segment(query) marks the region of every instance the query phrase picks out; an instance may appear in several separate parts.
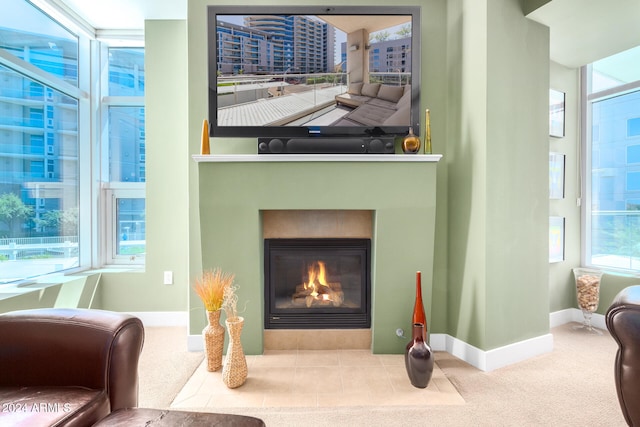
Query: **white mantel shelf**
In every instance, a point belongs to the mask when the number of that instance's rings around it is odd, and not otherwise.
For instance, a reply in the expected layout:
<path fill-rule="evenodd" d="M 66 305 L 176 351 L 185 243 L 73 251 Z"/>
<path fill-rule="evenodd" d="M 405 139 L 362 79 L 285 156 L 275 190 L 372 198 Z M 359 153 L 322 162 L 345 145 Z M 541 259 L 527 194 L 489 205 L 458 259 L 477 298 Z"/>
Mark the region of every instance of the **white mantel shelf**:
<path fill-rule="evenodd" d="M 293 162 L 438 162 L 443 156 L 439 154 L 422 155 L 424 154 L 261 154 L 220 154 L 218 155 L 193 155 L 192 158 L 197 162 Z"/>

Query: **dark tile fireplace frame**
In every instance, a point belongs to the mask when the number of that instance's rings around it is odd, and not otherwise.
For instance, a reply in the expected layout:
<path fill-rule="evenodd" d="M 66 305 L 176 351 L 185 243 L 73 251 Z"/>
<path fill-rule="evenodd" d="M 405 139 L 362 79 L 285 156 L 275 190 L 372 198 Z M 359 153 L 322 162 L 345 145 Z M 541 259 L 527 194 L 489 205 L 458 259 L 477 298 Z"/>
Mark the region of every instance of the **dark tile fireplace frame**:
<path fill-rule="evenodd" d="M 264 239 L 264 294 L 265 298 L 264 329 L 354 329 L 371 327 L 371 240 L 354 238 L 297 238 L 293 239 Z M 363 257 L 361 273 L 360 299 L 361 303 L 359 308 L 317 308 L 310 310 L 306 308 L 294 308 L 280 309 L 276 308 L 275 287 L 268 285 L 272 279 L 271 256 L 292 251 L 321 251 L 329 250 L 335 255 L 341 252 L 352 255 L 357 254 Z"/>

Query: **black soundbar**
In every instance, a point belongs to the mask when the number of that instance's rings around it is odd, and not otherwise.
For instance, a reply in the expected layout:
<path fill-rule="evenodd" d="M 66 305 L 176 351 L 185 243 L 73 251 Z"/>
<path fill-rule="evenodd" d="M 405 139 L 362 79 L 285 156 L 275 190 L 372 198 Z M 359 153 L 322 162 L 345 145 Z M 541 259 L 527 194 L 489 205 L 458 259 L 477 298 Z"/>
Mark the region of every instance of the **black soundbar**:
<path fill-rule="evenodd" d="M 395 152 L 394 139 L 393 137 L 350 138 L 346 137 L 338 137 L 334 138 L 324 137 L 316 137 L 302 138 L 258 138 L 258 154 L 392 154 Z"/>

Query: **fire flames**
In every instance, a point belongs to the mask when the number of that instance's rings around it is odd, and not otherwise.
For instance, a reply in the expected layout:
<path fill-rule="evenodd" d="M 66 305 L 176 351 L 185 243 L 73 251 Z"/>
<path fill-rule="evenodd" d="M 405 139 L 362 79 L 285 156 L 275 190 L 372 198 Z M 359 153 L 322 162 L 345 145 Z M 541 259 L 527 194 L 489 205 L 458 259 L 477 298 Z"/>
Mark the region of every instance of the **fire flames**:
<path fill-rule="evenodd" d="M 308 308 L 314 305 L 332 305 L 337 307 L 343 304 L 344 298 L 341 283 L 339 282 L 330 283 L 327 279 L 326 266 L 324 261 L 315 261 L 308 266 L 306 280 L 301 284 L 296 286 L 296 290 L 292 297 L 293 303 L 297 305 L 305 304 Z"/>

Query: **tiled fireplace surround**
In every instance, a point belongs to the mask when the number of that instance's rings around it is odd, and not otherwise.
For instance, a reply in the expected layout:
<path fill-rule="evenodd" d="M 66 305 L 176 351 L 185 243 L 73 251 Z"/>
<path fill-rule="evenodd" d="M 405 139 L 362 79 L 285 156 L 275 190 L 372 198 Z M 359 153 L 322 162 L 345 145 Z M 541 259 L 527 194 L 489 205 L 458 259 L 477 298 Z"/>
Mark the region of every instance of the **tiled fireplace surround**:
<path fill-rule="evenodd" d="M 396 330 L 401 327 L 408 335 L 415 293 L 415 271 L 422 271 L 425 308 L 430 313 L 434 245 L 436 168 L 440 156 L 416 155 L 282 155 L 212 155 L 193 157 L 199 163 L 201 244 L 203 269 L 219 266 L 236 274 L 236 282 L 239 286 L 239 307 L 245 320 L 242 339 L 246 354 L 262 354 L 265 349 L 328 349 L 345 348 L 370 349 L 374 353 L 401 353 L 407 340 L 397 338 Z M 370 330 L 263 330 L 264 307 L 264 268 L 263 239 L 270 237 L 347 237 L 372 239 L 372 325 Z M 199 335 L 205 324 L 205 318 L 192 295 L 190 306 L 190 335 Z"/>
<path fill-rule="evenodd" d="M 366 210 L 264 210 L 262 216 L 263 239 L 284 238 L 356 238 L 373 239 L 373 212 Z M 264 329 L 264 350 L 285 350 L 302 349 L 306 350 L 323 349 L 371 349 L 371 329 L 325 329 L 319 330 L 293 329 Z"/>

